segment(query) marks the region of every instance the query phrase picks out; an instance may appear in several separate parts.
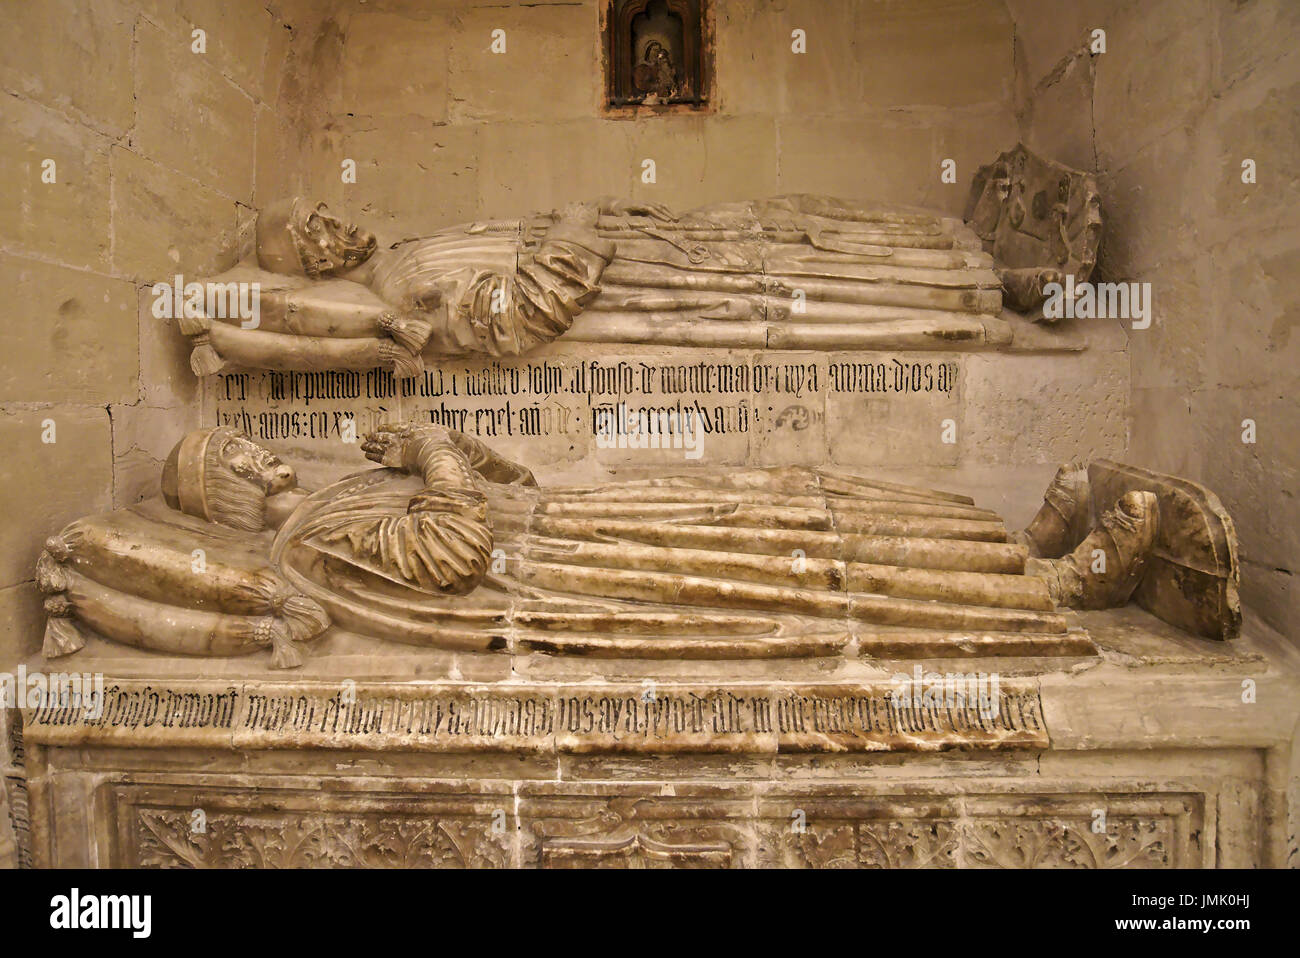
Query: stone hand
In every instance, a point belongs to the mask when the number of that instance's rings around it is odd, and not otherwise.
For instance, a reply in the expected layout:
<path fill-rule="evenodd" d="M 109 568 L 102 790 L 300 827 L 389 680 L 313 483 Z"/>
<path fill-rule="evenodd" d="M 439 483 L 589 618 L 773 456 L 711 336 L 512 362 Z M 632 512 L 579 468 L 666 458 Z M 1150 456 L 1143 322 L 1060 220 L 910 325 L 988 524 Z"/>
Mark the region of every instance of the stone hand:
<path fill-rule="evenodd" d="M 473 468 L 485 479 L 496 483 L 536 486 L 536 481 L 529 469 L 523 465 L 500 455 L 479 440 L 452 429 L 447 429 L 448 437 L 466 457 Z"/>
<path fill-rule="evenodd" d="M 678 221 L 678 217 L 669 207 L 660 203 L 640 203 L 633 201 L 607 199 L 601 201 L 600 212 L 607 215 L 616 216 L 646 216 L 665 223 Z"/>
<path fill-rule="evenodd" d="M 591 228 L 595 227 L 600 211 L 597 204 L 588 202 L 575 202 L 567 205 L 558 212 L 560 220 L 580 226 Z"/>
<path fill-rule="evenodd" d="M 431 424 L 387 423 L 379 426 L 377 430 L 366 435 L 361 447 L 367 458 L 383 466 L 400 469 L 410 470 L 416 465 L 413 461 L 413 455 L 423 439 L 447 439 L 447 430 L 443 427 Z"/>

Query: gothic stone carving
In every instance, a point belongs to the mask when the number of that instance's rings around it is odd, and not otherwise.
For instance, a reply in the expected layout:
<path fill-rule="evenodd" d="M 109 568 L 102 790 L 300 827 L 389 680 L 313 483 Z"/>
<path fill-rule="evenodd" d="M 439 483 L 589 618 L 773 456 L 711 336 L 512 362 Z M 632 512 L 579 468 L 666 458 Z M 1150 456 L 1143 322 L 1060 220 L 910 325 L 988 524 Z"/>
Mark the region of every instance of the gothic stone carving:
<path fill-rule="evenodd" d="M 1050 283 L 1065 284 L 1069 276 L 1075 284 L 1087 282 L 1095 265 L 1102 231 L 1099 192 L 1093 176 L 1037 156 L 1021 144 L 979 169 L 973 181 L 964 218 L 995 258 L 1008 305 L 1022 311 L 1038 308 L 1045 300 L 1044 286 Z"/>
<path fill-rule="evenodd" d="M 745 786 L 679 785 L 666 791 L 661 786 L 549 785 L 523 783 L 483 794 L 468 786 L 432 785 L 425 794 L 334 792 L 323 801 L 296 789 L 266 792 L 115 786 L 106 811 L 117 821 L 110 861 L 116 867 L 599 867 L 1020 868 L 1174 868 L 1202 866 L 1202 796 L 1177 793 L 1020 794 L 983 792 L 833 797 L 840 786 L 784 792 L 777 786 L 755 798 Z"/>
<path fill-rule="evenodd" d="M 1016 801 L 1007 796 L 976 795 L 917 812 L 913 817 L 893 818 L 878 806 L 836 809 L 818 806 L 818 820 L 794 829 L 789 820 L 770 823 L 765 835 L 778 852 L 781 867 L 956 868 L 1167 868 L 1190 867 L 1197 863 L 1199 806 L 1196 796 L 1150 797 L 1106 795 L 1089 799 L 1033 796 L 1042 807 L 1029 814 L 1006 811 Z"/>
<path fill-rule="evenodd" d="M 297 197 L 268 206 L 257 219 L 257 264 L 245 263 L 209 282 L 215 289 L 259 287 L 257 323 L 214 295 L 213 303 L 187 301 L 178 325 L 193 341 L 191 365 L 198 376 L 234 367 L 298 370 L 393 368 L 400 377 L 418 375 L 425 362 L 453 356 L 515 356 L 554 340 L 757 348 L 945 348 L 1007 341 L 1009 328 L 997 317 L 1003 300 L 992 260 L 962 223 L 925 210 L 860 204 L 821 196 L 795 195 L 751 202 L 720 204 L 677 215 L 662 206 L 604 199 L 518 220 L 465 224 L 379 248 L 373 234 L 332 214 L 322 206 Z"/>
<path fill-rule="evenodd" d="M 651 696 L 644 685 L 610 684 L 565 686 L 532 682 L 521 688 L 495 688 L 456 683 L 417 685 L 361 683 L 350 686 L 253 682 L 234 686 L 210 681 L 115 680 L 104 684 L 98 710 L 81 701 L 55 702 L 24 710 L 25 732 L 32 743 L 50 746 L 132 746 L 234 749 L 328 749 L 417 752 L 497 752 L 537 756 L 597 753 L 737 753 L 933 751 L 956 747 L 991 749 L 1046 748 L 1050 743 L 1037 687 L 1029 681 L 1010 679 L 965 689 L 907 689 L 887 681 L 872 685 L 736 684 L 709 686 L 657 682 Z"/>
<path fill-rule="evenodd" d="M 38 563 L 37 583 L 47 595 L 46 655 L 70 655 L 84 645 L 83 628 L 127 644 L 169 653 L 232 656 L 270 648 L 277 667 L 301 665 L 304 645 L 332 625 L 398 642 L 463 650 L 693 658 L 793 657 L 839 655 L 851 636 L 868 652 L 877 636 L 895 654 L 905 633 L 960 650 L 974 635 L 1002 637 L 974 644 L 995 651 L 1077 654 L 1091 650 L 1061 609 L 1121 606 L 1145 580 L 1157 541 L 1176 544 L 1188 569 L 1218 565 L 1223 575 L 1179 581 L 1212 589 L 1236 568 L 1231 527 L 1192 483 L 1137 482 L 1108 466 L 1103 488 L 1110 506 L 1092 522 L 1089 474 L 1077 464 L 1063 466 L 1030 528 L 1010 535 L 999 518 L 966 497 L 819 470 L 784 468 L 618 482 L 594 487 L 538 488 L 528 467 L 504 459 L 477 440 L 437 425 L 385 425 L 361 444 L 366 456 L 381 466 L 312 492 L 299 488 L 292 467 L 227 427 L 195 431 L 179 442 L 162 471 L 163 499 L 74 523 L 50 540 Z M 1214 606 L 1210 601 L 1152 586 L 1152 609 L 1180 625 Z M 1216 537 L 1182 535 L 1194 513 L 1215 524 Z"/>
<path fill-rule="evenodd" d="M 947 348 L 1009 343 L 1012 329 L 998 317 L 1004 300 L 1021 311 L 1042 304 L 1044 283 L 1089 277 L 1102 228 L 1095 185 L 1089 176 L 1046 161 L 1019 147 L 980 171 L 973 184 L 966 225 L 935 212 L 803 194 L 709 206 L 678 216 L 663 206 L 605 198 L 523 218 L 448 227 L 380 249 L 374 234 L 299 196 L 271 204 L 257 218 L 257 263 L 247 262 L 199 287 L 205 294 L 174 306 L 181 330 L 193 340 L 191 364 L 197 375 L 210 375 L 228 366 L 296 370 L 391 368 L 402 377 L 418 375 L 426 362 L 452 356 L 517 355 L 554 340 L 748 348 L 815 349 Z M 639 75 L 654 89 L 679 81 L 665 43 L 646 43 Z M 251 289 L 259 288 L 256 322 L 231 307 L 222 290 Z"/>

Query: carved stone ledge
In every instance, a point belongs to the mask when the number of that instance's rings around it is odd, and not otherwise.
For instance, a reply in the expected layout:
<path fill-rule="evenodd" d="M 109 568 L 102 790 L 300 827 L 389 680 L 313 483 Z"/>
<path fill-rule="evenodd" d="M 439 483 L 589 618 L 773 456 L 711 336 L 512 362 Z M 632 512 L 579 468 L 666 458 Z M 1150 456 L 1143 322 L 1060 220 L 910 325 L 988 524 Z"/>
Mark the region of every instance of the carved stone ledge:
<path fill-rule="evenodd" d="M 432 783 L 413 793 L 332 790 L 327 796 L 303 789 L 240 790 L 123 785 L 108 787 L 100 803 L 115 825 L 107 855 L 115 867 L 508 867 L 577 868 L 760 867 L 855 868 L 980 867 L 1173 868 L 1203 865 L 1204 796 L 1184 793 L 969 794 L 877 792 L 850 800 L 828 799 L 809 790 L 717 785 L 643 786 L 519 783 L 510 788 L 473 783 Z"/>

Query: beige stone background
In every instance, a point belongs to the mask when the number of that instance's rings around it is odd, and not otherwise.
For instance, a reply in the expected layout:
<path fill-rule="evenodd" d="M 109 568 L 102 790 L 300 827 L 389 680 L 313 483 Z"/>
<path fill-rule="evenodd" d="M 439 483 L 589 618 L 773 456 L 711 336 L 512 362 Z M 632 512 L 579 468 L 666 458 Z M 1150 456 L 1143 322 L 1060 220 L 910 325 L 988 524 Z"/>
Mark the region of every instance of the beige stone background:
<path fill-rule="evenodd" d="M 7 4 L 0 44 L 0 282 L 11 292 L 0 332 L 0 491 L 8 516 L 0 528 L 0 669 L 38 649 L 42 622 L 31 570 L 44 538 L 70 519 L 155 494 L 159 465 L 175 439 L 198 419 L 199 395 L 181 338 L 148 313 L 148 286 L 179 271 L 190 279 L 231 266 L 246 249 L 256 208 L 290 191 L 304 190 L 347 208 L 389 240 L 469 218 L 514 215 L 608 192 L 679 206 L 798 190 L 917 203 L 959 213 L 972 172 L 1020 138 L 1050 157 L 1099 173 L 1107 225 L 1099 278 L 1154 283 L 1155 326 L 1128 334 L 1127 352 L 1027 356 L 1014 370 L 1019 388 L 999 396 L 996 356 L 968 356 L 967 380 L 986 383 L 983 428 L 1009 488 L 1042 490 L 1060 453 L 1108 454 L 1203 481 L 1222 496 L 1242 535 L 1246 601 L 1284 631 L 1300 610 L 1292 582 L 1300 523 L 1295 502 L 1300 228 L 1296 224 L 1300 6 L 1287 0 L 787 0 L 715 0 L 718 94 L 713 112 L 635 122 L 602 116 L 595 1 L 321 0 L 55 0 Z M 1024 439 L 1070 421 L 1088 380 L 1107 391 L 1103 432 L 1072 448 Z M 1085 45 L 1094 26 L 1107 30 L 1107 53 L 1090 56 Z M 1257 160 L 1259 184 L 1240 183 L 1240 159 Z M 957 160 L 958 185 L 939 182 L 941 159 Z M 491 30 L 507 30 L 507 54 L 488 53 Z M 808 54 L 790 54 L 790 30 L 806 30 Z M 656 159 L 658 183 L 640 183 L 641 159 Z M 42 159 L 57 159 L 58 183 L 40 183 Z M 356 159 L 358 184 L 341 183 L 341 159 Z M 1257 421 L 1258 443 L 1240 442 L 1242 419 Z M 206 30 L 207 53 L 191 53 L 193 29 Z M 43 420 L 54 420 L 58 442 L 39 443 Z"/>
<path fill-rule="evenodd" d="M 1300 547 L 1300 434 L 1300 222 L 1300 3 L 1263 0 L 1159 0 L 1151 2 L 1008 0 L 1016 28 L 1016 108 L 1025 144 L 1067 164 L 1097 172 L 1107 226 L 1098 268 L 1099 280 L 1152 282 L 1156 317 L 1151 329 L 1128 331 L 1132 395 L 1129 458 L 1138 464 L 1199 480 L 1220 495 L 1235 521 L 1242 546 L 1242 600 L 1272 625 L 1299 642 L 1300 592 L 1294 582 Z M 1091 29 L 1105 27 L 1108 52 L 1095 58 L 1085 51 Z M 1241 162 L 1256 160 L 1258 183 L 1242 184 Z M 1241 441 L 1246 418 L 1257 423 L 1257 443 Z"/>

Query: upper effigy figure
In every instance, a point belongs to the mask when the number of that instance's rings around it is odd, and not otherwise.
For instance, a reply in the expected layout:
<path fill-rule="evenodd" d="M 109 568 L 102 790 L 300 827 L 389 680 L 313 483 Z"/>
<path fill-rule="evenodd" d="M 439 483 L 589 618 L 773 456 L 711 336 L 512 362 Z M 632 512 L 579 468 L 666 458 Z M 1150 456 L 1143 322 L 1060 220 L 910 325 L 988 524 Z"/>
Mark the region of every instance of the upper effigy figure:
<path fill-rule="evenodd" d="M 569 341 L 780 349 L 907 349 L 994 345 L 1010 340 L 1009 326 L 1001 319 L 1004 277 L 980 237 L 962 221 L 923 209 L 857 203 L 824 196 L 793 195 L 764 200 L 717 204 L 679 215 L 662 206 L 604 199 L 516 220 L 467 223 L 381 247 L 372 233 L 299 196 L 276 203 L 262 211 L 257 224 L 257 267 L 245 263 L 207 284 L 221 291 L 233 284 L 258 285 L 252 316 L 221 308 L 184 310 L 180 328 L 195 341 L 191 365 L 200 376 L 233 366 L 295 370 L 392 368 L 402 376 L 419 374 L 424 361 L 454 356 L 520 355 L 562 337 Z M 1025 185 L 985 176 L 977 223 L 987 236 L 1023 206 Z M 1069 264 L 1054 253 L 1069 229 L 1044 241 L 1041 263 L 1025 271 L 1035 254 L 1032 242 L 1015 246 L 1015 290 L 1060 277 Z"/>

